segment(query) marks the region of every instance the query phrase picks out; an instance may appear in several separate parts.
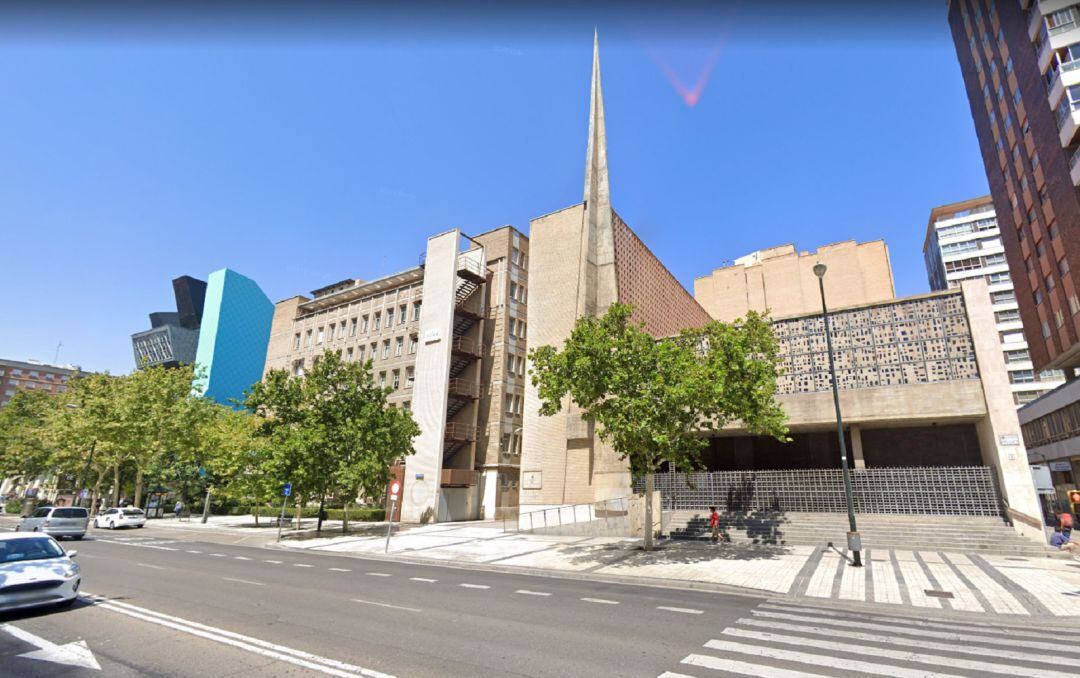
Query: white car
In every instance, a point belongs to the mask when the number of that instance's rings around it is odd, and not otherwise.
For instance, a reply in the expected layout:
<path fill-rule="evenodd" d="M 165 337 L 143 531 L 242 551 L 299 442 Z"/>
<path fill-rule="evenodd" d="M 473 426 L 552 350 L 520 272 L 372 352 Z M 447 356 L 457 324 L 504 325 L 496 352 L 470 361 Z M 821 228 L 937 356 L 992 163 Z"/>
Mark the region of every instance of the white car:
<path fill-rule="evenodd" d="M 66 552 L 53 537 L 40 533 L 0 533 L 0 611 L 48 605 L 69 606 L 75 601 L 81 581 L 79 567 L 73 560 L 77 551 Z"/>
<path fill-rule="evenodd" d="M 140 528 L 145 526 L 147 520 L 145 512 L 137 508 L 126 507 L 124 508 L 109 508 L 94 518 L 93 525 L 96 528 L 101 528 L 116 529 L 122 527 L 135 527 Z"/>

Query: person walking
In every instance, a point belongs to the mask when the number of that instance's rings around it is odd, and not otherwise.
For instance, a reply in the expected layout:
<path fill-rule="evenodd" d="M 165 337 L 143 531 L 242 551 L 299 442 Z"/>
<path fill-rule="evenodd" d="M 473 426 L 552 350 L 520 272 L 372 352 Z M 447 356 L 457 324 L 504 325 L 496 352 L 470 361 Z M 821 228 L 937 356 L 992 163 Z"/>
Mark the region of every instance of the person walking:
<path fill-rule="evenodd" d="M 178 499 L 174 506 L 175 518 L 180 521 L 184 505 L 181 499 Z"/>
<path fill-rule="evenodd" d="M 718 513 L 717 508 L 714 506 L 710 508 L 710 516 L 709 521 L 711 536 L 711 541 L 714 543 L 718 543 L 720 534 L 720 517 Z"/>
<path fill-rule="evenodd" d="M 1054 514 L 1058 524 L 1057 526 L 1066 539 L 1070 538 L 1073 527 L 1073 517 L 1071 513 L 1067 512 L 1063 512 L 1060 510 L 1056 510 Z"/>

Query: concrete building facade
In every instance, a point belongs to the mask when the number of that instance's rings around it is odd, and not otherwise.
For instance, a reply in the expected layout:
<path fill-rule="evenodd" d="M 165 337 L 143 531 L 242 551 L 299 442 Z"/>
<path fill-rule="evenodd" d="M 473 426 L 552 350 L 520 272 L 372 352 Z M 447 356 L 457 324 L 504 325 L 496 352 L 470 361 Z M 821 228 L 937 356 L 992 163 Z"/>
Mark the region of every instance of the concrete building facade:
<path fill-rule="evenodd" d="M 888 300 L 896 298 L 887 245 L 882 240 L 863 243 L 846 241 L 820 247 L 814 252 L 799 252 L 790 244 L 760 250 L 736 259 L 733 263 L 694 280 L 694 297 L 714 319 L 730 322 L 746 315 L 748 311 L 768 312 L 776 318 L 816 312 L 820 307 L 817 279 L 812 270 L 815 263 L 824 262 L 835 275 L 843 277 L 843 284 L 836 284 L 836 305 L 847 306 Z"/>
<path fill-rule="evenodd" d="M 176 312 L 154 312 L 149 314 L 151 329 L 135 333 L 131 336 L 136 368 L 158 365 L 169 367 L 193 363 L 198 349 L 199 333 L 206 292 L 206 282 L 187 276 L 182 276 L 172 281 L 176 306 Z"/>
<path fill-rule="evenodd" d="M 456 229 L 430 237 L 421 265 L 369 281 L 349 279 L 313 291 L 311 297 L 297 296 L 275 304 L 264 370 L 284 369 L 300 377 L 325 350 L 335 350 L 345 361 L 371 361 L 376 382 L 391 389 L 390 404 L 411 409 L 422 432 L 414 442 L 416 451 L 396 473 L 404 482 L 399 518 L 407 523 L 501 517 L 516 507 L 525 350 L 528 238 L 509 226 L 469 238 Z"/>
<path fill-rule="evenodd" d="M 1015 289 L 1006 260 L 1000 231 L 991 196 L 985 196 L 934 208 L 930 214 L 923 251 L 930 287 L 934 290 L 956 289 L 964 280 L 984 279 L 987 283 L 1014 400 L 1018 407 L 1030 402 L 1040 395 L 1064 383 L 1063 373 L 1053 370 L 1035 371 L 1024 335 Z"/>
<path fill-rule="evenodd" d="M 242 402 L 245 391 L 262 378 L 274 309 L 274 305 L 253 280 L 226 268 L 211 273 L 208 279 L 195 360 L 197 370 L 193 390 L 222 404 L 231 404 L 235 401 Z"/>
<path fill-rule="evenodd" d="M 20 390 L 35 390 L 52 394 L 60 393 L 66 390 L 68 381 L 80 372 L 81 368 L 76 365 L 53 365 L 34 360 L 20 361 L 0 359 L 0 407 L 4 406 Z"/>

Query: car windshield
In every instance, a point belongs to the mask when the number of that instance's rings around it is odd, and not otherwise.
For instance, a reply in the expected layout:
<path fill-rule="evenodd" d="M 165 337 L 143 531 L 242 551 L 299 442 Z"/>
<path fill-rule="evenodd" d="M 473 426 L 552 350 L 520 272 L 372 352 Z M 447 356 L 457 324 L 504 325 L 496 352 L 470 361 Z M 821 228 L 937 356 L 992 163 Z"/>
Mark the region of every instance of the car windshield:
<path fill-rule="evenodd" d="M 143 512 L 140 510 L 124 510 L 123 513 L 125 516 L 134 517 L 138 517 L 143 515 Z"/>
<path fill-rule="evenodd" d="M 64 556 L 65 552 L 54 540 L 48 537 L 27 537 L 18 539 L 0 540 L 0 563 L 6 563 L 56 558 Z"/>

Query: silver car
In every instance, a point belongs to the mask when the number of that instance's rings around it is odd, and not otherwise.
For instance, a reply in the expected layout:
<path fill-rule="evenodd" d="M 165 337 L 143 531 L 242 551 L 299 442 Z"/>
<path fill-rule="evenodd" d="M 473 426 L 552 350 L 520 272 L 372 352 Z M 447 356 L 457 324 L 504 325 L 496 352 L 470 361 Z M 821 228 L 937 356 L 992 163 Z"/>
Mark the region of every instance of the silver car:
<path fill-rule="evenodd" d="M 42 507 L 37 509 L 29 516 L 23 519 L 16 527 L 16 531 L 23 532 L 44 532 L 55 537 L 70 537 L 77 540 L 82 539 L 86 533 L 89 520 L 89 513 L 86 508 L 76 507 Z"/>
<path fill-rule="evenodd" d="M 76 600 L 81 580 L 79 568 L 72 560 L 76 551 L 66 552 L 53 537 L 45 534 L 24 534 L 0 533 L 0 612 L 16 609 L 45 605 L 69 606 Z"/>

